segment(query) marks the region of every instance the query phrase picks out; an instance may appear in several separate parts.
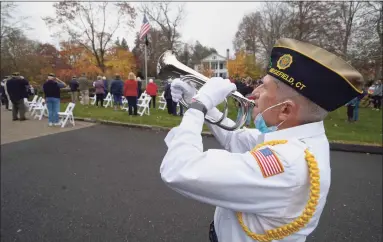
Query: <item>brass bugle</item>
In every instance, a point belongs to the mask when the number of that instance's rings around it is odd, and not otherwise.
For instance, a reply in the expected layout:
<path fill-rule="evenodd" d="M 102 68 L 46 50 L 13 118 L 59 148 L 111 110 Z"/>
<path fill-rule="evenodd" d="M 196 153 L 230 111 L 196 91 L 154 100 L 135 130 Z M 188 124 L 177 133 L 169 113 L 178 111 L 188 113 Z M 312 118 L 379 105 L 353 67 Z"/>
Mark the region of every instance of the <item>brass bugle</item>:
<path fill-rule="evenodd" d="M 163 53 L 159 58 L 157 65 L 157 73 L 160 79 L 171 79 L 180 78 L 180 80 L 188 83 L 192 83 L 196 84 L 199 88 L 203 86 L 209 79 L 209 78 L 178 61 L 173 51 L 169 50 Z M 206 115 L 205 119 L 210 123 L 217 125 L 222 128 L 229 131 L 235 130 L 242 127 L 245 123 L 252 109 L 255 105 L 254 101 L 247 98 L 237 91 L 233 91 L 229 96 L 230 96 L 240 103 L 240 108 L 242 112 L 242 116 L 238 117 L 234 125 L 230 126 L 223 124 L 222 121 L 227 117 L 228 111 L 228 107 L 227 98 L 225 98 L 225 105 L 223 114 L 217 121 L 213 118 Z M 189 104 L 183 96 L 180 102 L 185 108 L 189 108 Z"/>

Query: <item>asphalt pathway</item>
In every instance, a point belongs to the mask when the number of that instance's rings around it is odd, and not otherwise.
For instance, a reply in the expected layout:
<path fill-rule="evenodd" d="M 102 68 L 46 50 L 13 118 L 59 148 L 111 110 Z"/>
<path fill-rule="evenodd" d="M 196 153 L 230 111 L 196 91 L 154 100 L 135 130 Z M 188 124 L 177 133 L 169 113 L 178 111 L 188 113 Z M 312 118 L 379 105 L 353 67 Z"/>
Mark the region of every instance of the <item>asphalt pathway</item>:
<path fill-rule="evenodd" d="M 96 125 L 92 127 L 1 145 L 1 241 L 40 242 L 49 241 L 92 242 L 149 241 L 147 242 L 168 241 L 203 242 L 208 240 L 208 225 L 213 218 L 214 208 L 210 206 L 185 198 L 167 188 L 160 179 L 159 168 L 166 149 L 163 139 L 167 133 L 113 126 Z M 376 155 L 336 152 L 332 152 L 332 185 L 327 205 L 318 228 L 307 241 L 312 242 L 355 242 L 375 242 L 382 241 L 382 156 Z M 205 148 L 220 148 L 213 138 L 204 138 Z"/>
<path fill-rule="evenodd" d="M 43 120 L 34 119 L 31 115 L 31 112 L 27 112 L 25 116 L 29 119 L 25 121 L 12 121 L 12 111 L 6 110 L 3 105 L 0 110 L 1 122 L 1 144 L 3 144 L 34 138 L 39 137 L 56 133 L 65 132 L 71 130 L 75 130 L 94 125 L 93 123 L 77 121 L 75 122 L 75 126 L 72 126 L 69 122 L 64 128 L 58 127 L 48 127 L 48 121 L 45 117 Z"/>

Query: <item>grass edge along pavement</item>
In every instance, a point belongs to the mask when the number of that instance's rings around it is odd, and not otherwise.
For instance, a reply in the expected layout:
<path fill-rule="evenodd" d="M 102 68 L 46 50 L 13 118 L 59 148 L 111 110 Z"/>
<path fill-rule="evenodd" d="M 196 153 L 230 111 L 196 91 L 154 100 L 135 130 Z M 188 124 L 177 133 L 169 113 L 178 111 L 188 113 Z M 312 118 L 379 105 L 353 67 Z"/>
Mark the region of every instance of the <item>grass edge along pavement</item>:
<path fill-rule="evenodd" d="M 343 107 L 329 114 L 324 123 L 325 123 L 326 134 L 330 142 L 333 142 L 345 144 L 355 144 L 382 147 L 382 111 L 378 111 L 367 108 L 360 108 L 359 121 L 355 123 L 347 123 L 346 107 Z M 148 128 L 167 130 L 178 125 L 181 120 L 181 116 L 173 116 L 168 114 L 166 109 L 164 110 L 150 108 L 150 116 L 145 115 L 141 116 L 129 116 L 126 111 L 115 111 L 111 108 L 103 108 L 90 105 L 88 106 L 84 106 L 78 103 L 74 110 L 74 117 L 88 121 L 103 123 L 110 121 L 118 125 L 126 124 L 132 127 L 138 127 L 145 126 Z M 236 114 L 235 114 L 229 112 L 229 118 L 235 119 Z M 65 110 L 67 103 L 61 103 L 61 110 Z M 203 131 L 208 131 L 208 130 L 205 124 Z M 236 110 L 233 107 L 228 110 Z"/>

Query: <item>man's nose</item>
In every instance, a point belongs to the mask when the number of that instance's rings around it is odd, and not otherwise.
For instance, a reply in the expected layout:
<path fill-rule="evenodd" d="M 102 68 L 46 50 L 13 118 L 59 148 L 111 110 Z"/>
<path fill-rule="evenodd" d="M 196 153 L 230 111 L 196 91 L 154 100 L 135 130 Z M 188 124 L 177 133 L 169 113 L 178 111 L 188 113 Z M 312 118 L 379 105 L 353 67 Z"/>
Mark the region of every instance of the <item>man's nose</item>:
<path fill-rule="evenodd" d="M 260 95 L 259 88 L 260 87 L 256 87 L 252 92 L 251 95 L 252 97 L 253 95 L 254 99 L 258 99 Z"/>

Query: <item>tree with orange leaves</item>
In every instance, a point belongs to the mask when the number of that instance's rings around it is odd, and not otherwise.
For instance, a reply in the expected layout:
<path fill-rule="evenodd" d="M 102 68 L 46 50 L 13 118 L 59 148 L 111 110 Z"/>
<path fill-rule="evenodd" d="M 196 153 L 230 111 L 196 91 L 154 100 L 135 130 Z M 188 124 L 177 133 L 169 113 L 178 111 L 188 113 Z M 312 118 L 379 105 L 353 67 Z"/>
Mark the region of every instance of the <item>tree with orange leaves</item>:
<path fill-rule="evenodd" d="M 228 64 L 227 65 L 229 76 L 243 78 L 247 77 L 247 73 L 246 75 L 247 70 L 246 63 L 245 64 L 246 59 L 246 55 L 244 51 L 242 50 L 238 51 L 240 52 L 235 53 L 235 59 L 228 60 Z"/>
<path fill-rule="evenodd" d="M 200 73 L 209 78 L 211 78 L 214 73 L 214 70 L 211 69 L 209 65 L 202 65 Z"/>
<path fill-rule="evenodd" d="M 106 73 L 109 75 L 115 75 L 113 74 L 118 73 L 122 76 L 128 77 L 127 76 L 130 71 L 131 72 L 136 72 L 136 61 L 134 56 L 133 53 L 124 48 L 116 46 L 117 47 L 112 47 L 108 52 L 106 56 L 106 63 L 105 61 L 106 69 Z"/>
<path fill-rule="evenodd" d="M 255 55 L 250 54 L 246 54 L 245 50 L 241 50 L 235 54 L 235 59 L 229 60 L 228 63 L 228 70 L 229 76 L 243 78 L 250 77 L 254 79 L 257 79 L 261 77 L 263 73 L 261 65 L 257 63 L 255 56 Z"/>
<path fill-rule="evenodd" d="M 74 67 L 79 71 L 82 73 L 84 73 L 89 77 L 97 78 L 96 77 L 96 76 L 102 73 L 102 72 L 97 63 L 97 61 L 92 52 L 87 49 L 84 49 L 78 61 Z"/>

